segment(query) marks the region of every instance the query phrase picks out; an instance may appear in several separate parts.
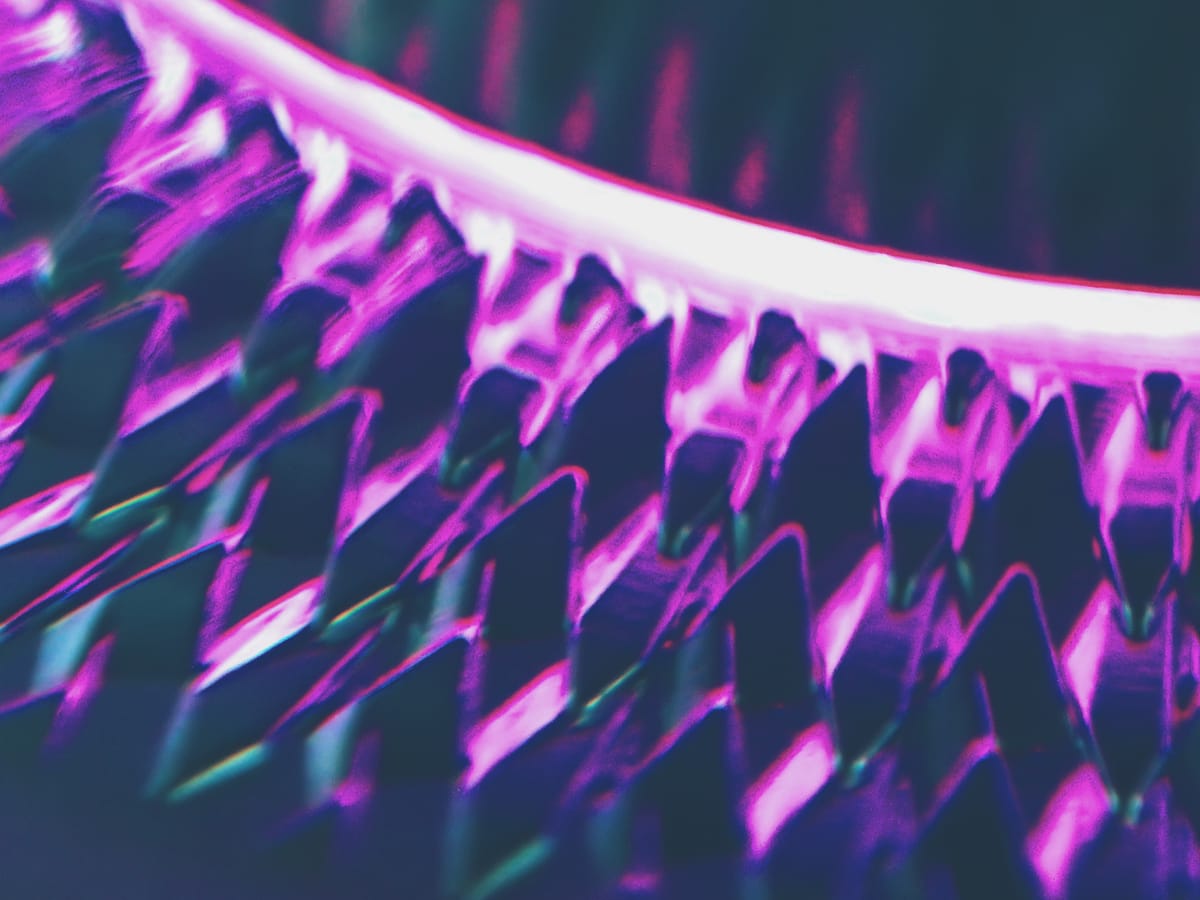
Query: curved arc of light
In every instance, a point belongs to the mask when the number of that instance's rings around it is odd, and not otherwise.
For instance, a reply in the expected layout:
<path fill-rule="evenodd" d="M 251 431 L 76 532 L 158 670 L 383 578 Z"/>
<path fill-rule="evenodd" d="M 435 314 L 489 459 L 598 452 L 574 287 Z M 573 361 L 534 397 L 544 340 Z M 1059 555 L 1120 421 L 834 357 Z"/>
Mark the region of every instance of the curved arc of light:
<path fill-rule="evenodd" d="M 1031 278 L 855 246 L 745 218 L 639 187 L 560 159 L 458 119 L 277 32 L 253 15 L 221 0 L 112 0 L 142 26 L 165 31 L 199 57 L 208 71 L 258 82 L 296 124 L 318 123 L 346 139 L 360 163 L 391 173 L 406 169 L 432 181 L 439 198 L 449 197 L 451 209 L 497 211 L 510 218 L 522 243 L 571 252 L 594 252 L 611 261 L 631 285 L 666 285 L 682 289 L 698 304 L 715 312 L 747 316 L 771 307 L 787 310 L 807 329 L 865 330 L 879 348 L 893 350 L 932 345 L 942 351 L 973 345 L 994 358 L 1067 364 L 1081 371 L 1122 375 L 1165 368 L 1200 377 L 1200 301 L 1182 292 Z"/>

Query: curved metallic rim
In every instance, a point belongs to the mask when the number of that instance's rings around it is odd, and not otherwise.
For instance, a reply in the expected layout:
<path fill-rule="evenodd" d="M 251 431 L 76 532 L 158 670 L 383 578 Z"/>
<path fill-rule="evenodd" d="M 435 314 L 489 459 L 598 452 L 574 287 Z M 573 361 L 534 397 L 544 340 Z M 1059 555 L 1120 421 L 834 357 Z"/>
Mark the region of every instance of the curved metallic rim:
<path fill-rule="evenodd" d="M 356 162 L 384 172 L 411 171 L 430 181 L 458 223 L 468 210 L 502 220 L 519 243 L 575 253 L 593 252 L 610 262 L 640 303 L 659 305 L 683 298 L 715 312 L 752 316 L 767 308 L 787 309 L 803 327 L 865 336 L 875 348 L 908 353 L 927 348 L 943 353 L 961 345 L 976 347 L 997 362 L 1059 366 L 1111 376 L 1165 369 L 1200 377 L 1200 297 L 1181 292 L 1022 276 L 856 246 L 732 214 L 625 182 L 466 122 L 283 33 L 253 13 L 223 0 L 113 0 L 138 29 L 166 30 L 197 57 L 205 69 L 235 81 L 252 80 L 293 123 L 309 123 L 344 141 Z"/>

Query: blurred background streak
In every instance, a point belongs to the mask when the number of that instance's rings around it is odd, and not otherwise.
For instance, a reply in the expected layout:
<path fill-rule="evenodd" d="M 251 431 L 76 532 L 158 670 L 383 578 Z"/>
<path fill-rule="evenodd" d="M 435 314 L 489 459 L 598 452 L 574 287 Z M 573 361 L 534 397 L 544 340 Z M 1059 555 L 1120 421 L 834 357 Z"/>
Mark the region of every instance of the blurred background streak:
<path fill-rule="evenodd" d="M 1200 72 L 1191 45 L 1200 23 L 1200 5 L 1166 0 L 1144 3 L 1015 0 L 991 4 L 930 0 L 909 4 L 862 0 L 252 0 L 252 4 L 310 42 L 410 89 L 451 111 L 613 173 L 733 210 L 854 241 L 1012 270 L 1163 286 L 1200 287 L 1197 104 Z"/>

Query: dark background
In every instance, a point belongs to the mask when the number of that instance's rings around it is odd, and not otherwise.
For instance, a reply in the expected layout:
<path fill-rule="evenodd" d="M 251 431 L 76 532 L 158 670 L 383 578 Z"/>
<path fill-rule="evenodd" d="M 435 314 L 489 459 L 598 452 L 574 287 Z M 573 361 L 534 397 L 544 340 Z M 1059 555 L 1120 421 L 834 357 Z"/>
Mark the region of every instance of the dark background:
<path fill-rule="evenodd" d="M 831 0 L 253 0 L 301 36 L 473 119 L 623 176 L 743 212 L 850 240 L 1007 269 L 1168 286 L 1200 287 L 1197 101 L 1200 96 L 1196 51 L 1200 5 L 1182 2 L 1119 3 L 1028 0 L 997 2 Z"/>

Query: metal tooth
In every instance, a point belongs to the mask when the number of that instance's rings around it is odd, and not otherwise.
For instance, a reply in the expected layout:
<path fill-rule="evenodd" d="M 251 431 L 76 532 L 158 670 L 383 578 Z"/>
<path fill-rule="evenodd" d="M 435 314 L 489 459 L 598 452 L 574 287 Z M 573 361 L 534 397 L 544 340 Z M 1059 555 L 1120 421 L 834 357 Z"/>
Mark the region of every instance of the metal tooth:
<path fill-rule="evenodd" d="M 3 189 L 10 220 L 0 219 L 0 251 L 9 251 L 34 235 L 58 230 L 84 203 L 105 169 L 107 151 L 122 124 L 128 119 L 143 86 L 138 72 L 132 69 L 126 72 L 112 71 L 113 84 L 103 95 L 93 98 L 73 116 L 65 120 L 46 123 L 0 155 L 0 185 Z M 94 74 L 101 77 L 103 70 L 99 69 Z"/>
<path fill-rule="evenodd" d="M 598 257 L 588 254 L 580 259 L 573 278 L 564 290 L 558 312 L 557 321 L 560 326 L 574 326 L 586 320 L 598 305 L 607 305 L 614 296 L 623 296 L 623 290 L 620 284 Z"/>
<path fill-rule="evenodd" d="M 915 826 L 908 814 L 888 816 L 877 815 L 884 797 L 892 797 L 902 804 L 907 803 L 895 759 L 879 758 L 855 791 L 840 790 L 836 781 L 818 783 L 816 793 L 783 825 L 761 861 L 761 880 L 774 896 L 787 896 L 814 890 L 831 897 L 862 891 L 870 895 L 886 896 L 896 887 L 889 876 L 894 876 L 896 863 L 890 847 L 913 847 Z M 813 760 L 814 775 L 820 776 L 820 759 Z M 902 884 L 911 875 L 904 874 L 895 879 Z"/>
<path fill-rule="evenodd" d="M 1083 713 L 1094 737 L 1106 780 L 1120 802 L 1122 814 L 1130 821 L 1137 821 L 1147 792 L 1155 779 L 1169 746 L 1171 696 L 1164 688 L 1172 668 L 1171 607 L 1162 626 L 1149 640 L 1134 641 L 1121 634 L 1113 617 L 1102 612 L 1089 626 L 1089 637 L 1102 648 L 1091 676 L 1095 682 L 1085 680 L 1075 688 L 1082 696 Z"/>
<path fill-rule="evenodd" d="M 425 468 L 351 528 L 334 552 L 327 567 L 320 621 L 336 629 L 343 626 L 358 628 L 358 623 L 389 614 L 388 602 L 397 599 L 393 589 L 425 575 L 423 566 L 436 564 L 439 553 L 451 558 L 477 535 L 484 511 L 493 501 L 498 489 L 495 471 L 484 475 L 477 486 L 466 494 L 444 490 L 436 472 Z M 364 490 L 384 490 L 377 475 L 364 478 Z"/>
<path fill-rule="evenodd" d="M 458 270 L 467 254 L 464 240 L 433 200 L 429 188 L 418 182 L 392 204 L 387 190 L 353 164 L 340 180 L 340 191 L 331 202 L 321 198 L 326 208 L 314 220 L 309 201 L 324 190 L 319 177 L 315 179 L 301 209 L 302 217 L 294 226 L 283 260 L 282 285 L 317 280 L 346 295 L 365 322 L 358 325 L 374 327 L 396 307 L 432 284 Z M 353 196 L 365 193 L 360 203 L 350 206 Z"/>
<path fill-rule="evenodd" d="M 1116 895 L 1161 895 L 1165 892 L 1166 854 L 1170 844 L 1167 837 L 1168 823 L 1168 804 L 1164 788 L 1155 785 L 1146 797 L 1145 808 L 1139 820 L 1132 825 L 1113 817 L 1106 819 L 1092 839 L 1079 848 L 1076 857 L 1078 861 L 1070 873 L 1069 886 L 1072 895 L 1097 895 L 1111 891 Z"/>
<path fill-rule="evenodd" d="M 561 797 L 590 751 L 587 741 L 569 733 L 570 724 L 564 719 L 554 718 L 536 731 L 491 768 L 476 777 L 473 768 L 466 777 L 466 782 L 452 809 L 448 831 L 452 836 L 447 868 L 447 888 L 460 892 L 472 887 L 482 890 L 525 849 L 547 839 L 556 821 Z M 521 808 L 514 816 L 514 802 Z M 479 741 L 486 732 L 478 731 Z"/>
<path fill-rule="evenodd" d="M 1070 396 L 1078 424 L 1082 458 L 1094 469 L 1099 447 L 1109 437 L 1116 413 L 1129 400 L 1128 385 L 1119 384 L 1099 385 L 1073 381 L 1070 386 Z"/>
<path fill-rule="evenodd" d="M 1105 544 L 1109 551 L 1122 598 L 1121 617 L 1123 630 L 1131 637 L 1142 640 L 1150 637 L 1158 626 L 1163 606 L 1169 597 L 1176 567 L 1176 511 L 1169 506 L 1130 505 L 1117 511 L 1107 526 Z"/>
<path fill-rule="evenodd" d="M 440 208 L 430 187 L 424 183 L 417 183 L 390 210 L 387 230 L 381 242 L 380 248 L 385 254 L 401 248 L 416 229 L 430 227 L 448 242 L 455 244 L 461 249 L 463 245 L 462 237 Z"/>
<path fill-rule="evenodd" d="M 248 119 L 254 129 L 231 155 L 245 161 L 253 174 L 244 171 L 235 188 L 216 180 L 204 182 L 142 232 L 126 263 L 134 275 L 132 290 L 152 287 L 188 297 L 191 328 L 177 350 L 194 359 L 214 350 L 248 327 L 278 274 L 278 261 L 309 179 L 297 165 L 294 153 L 279 135 L 271 120 L 256 114 Z M 200 230 L 195 226 L 202 221 L 210 227 Z M 267 171 L 254 171 L 259 164 Z"/>
<path fill-rule="evenodd" d="M 1200 828 L 1200 774 L 1192 762 L 1200 748 L 1200 718 L 1195 714 L 1194 705 L 1172 730 L 1170 752 L 1165 765 L 1165 772 L 1171 791 L 1173 803 L 1185 818 L 1194 832 Z"/>
<path fill-rule="evenodd" d="M 1067 703 L 1060 680 L 1060 674 L 1035 581 L 1027 570 L 1015 568 L 1008 572 L 978 614 L 963 651 L 972 665 L 977 666 L 985 686 L 995 734 L 1007 753 L 1015 754 L 1044 748 L 1070 747 L 1074 739 L 1066 715 Z M 1013 653 L 1019 653 L 1024 662 L 1019 668 L 1008 665 Z"/>
<path fill-rule="evenodd" d="M 672 322 L 667 320 L 641 335 L 594 378 L 568 411 L 560 449 L 551 458 L 551 465 L 577 465 L 588 474 L 588 491 L 585 501 L 586 524 L 583 541 L 584 549 L 590 549 L 659 487 L 669 433 L 663 411 L 669 368 L 669 346 Z M 547 443 L 546 451 L 555 452 Z"/>
<path fill-rule="evenodd" d="M 481 646 L 484 679 L 494 679 L 498 667 L 508 670 L 499 674 L 510 686 L 493 699 L 486 696 L 487 684 L 480 686 L 468 662 L 468 681 L 483 702 L 476 707 L 465 745 L 471 763 L 457 784 L 459 792 L 451 810 L 447 889 L 460 893 L 506 867 L 507 861 L 545 833 L 558 811 L 559 804 L 589 749 L 587 742 L 571 732 L 567 665 L 556 661 L 541 669 L 542 661 L 561 658 L 561 647 L 549 655 L 540 655 L 531 642 L 486 648 Z M 524 794 L 528 800 L 519 816 L 511 816 L 513 797 Z M 541 775 L 532 791 L 525 785 L 532 771 Z M 509 827 L 500 825 L 507 817 Z"/>
<path fill-rule="evenodd" d="M 248 395 L 262 397 L 290 377 L 305 378 L 311 375 L 317 359 L 322 333 L 333 319 L 348 312 L 348 304 L 344 298 L 318 285 L 302 285 L 290 291 L 256 321 L 249 332 L 242 350 L 242 379 L 246 382 Z"/>
<path fill-rule="evenodd" d="M 661 841 L 657 848 L 669 891 L 672 881 L 678 889 L 690 883 L 694 892 L 699 887 L 689 869 L 707 861 L 705 870 L 717 886 L 735 887 L 745 833 L 737 807 L 739 773 L 732 755 L 735 723 L 731 710 L 719 706 L 700 712 L 650 758 L 638 774 L 633 788 L 637 804 L 656 818 Z"/>
<path fill-rule="evenodd" d="M 86 522 L 117 510 L 137 497 L 150 502 L 163 499 L 171 486 L 186 490 L 180 482 L 202 481 L 224 462 L 231 463 L 244 454 L 281 420 L 289 394 L 286 390 L 248 409 L 238 401 L 237 392 L 227 379 L 221 379 L 169 409 L 119 434 L 107 447 L 97 466 L 96 478 L 74 512 L 75 522 Z M 239 447 L 234 440 L 244 438 L 247 447 Z"/>
<path fill-rule="evenodd" d="M 362 445 L 374 409 L 361 397 L 349 396 L 281 439 L 263 453 L 261 473 L 267 482 L 240 547 L 251 551 L 228 613 L 234 622 L 289 590 L 321 573 L 340 526 L 342 493 L 356 490 L 363 453 Z"/>
<path fill-rule="evenodd" d="M 895 490 L 889 499 L 885 515 L 889 564 L 886 593 L 889 607 L 898 610 L 909 609 L 920 600 L 924 587 L 943 559 L 947 559 L 955 507 L 962 502 L 954 485 L 932 480 L 905 479 Z"/>
<path fill-rule="evenodd" d="M 335 646 L 317 644 L 302 631 L 280 641 L 265 653 L 222 676 L 210 670 L 180 697 L 151 775 L 148 789 L 157 795 L 167 795 L 231 757 L 256 745 L 273 725 L 336 660 L 341 651 Z"/>
<path fill-rule="evenodd" d="M 401 667 L 407 647 L 401 646 L 397 629 L 373 627 L 351 641 L 337 641 L 339 656 L 295 704 L 284 711 L 265 732 L 263 743 L 270 746 L 308 739 L 313 743 L 312 769 L 314 777 L 310 795 L 314 805 L 320 802 L 352 763 L 353 741 L 344 739 L 353 732 L 351 715 L 343 716 L 368 689 L 386 681 L 386 675 Z M 327 726 L 334 732 L 319 739 L 314 736 Z M 327 633 L 321 636 L 327 641 L 331 636 Z"/>
<path fill-rule="evenodd" d="M 588 256 L 580 260 L 569 279 L 549 258 L 534 256 L 518 247 L 512 256 L 510 270 L 501 283 L 495 301 L 475 331 L 471 353 L 477 369 L 499 364 L 538 381 L 541 391 L 539 403 L 522 422 L 521 439 L 523 446 L 533 442 L 558 405 L 566 404 L 635 339 L 641 329 L 642 312 L 630 302 L 623 289 L 598 259 Z"/>
<path fill-rule="evenodd" d="M 1020 561 L 1030 567 L 1045 601 L 1044 608 L 1049 631 L 1056 643 L 1062 640 L 1084 607 L 1101 572 L 1094 549 L 1097 526 L 1096 511 L 1086 497 L 1067 402 L 1060 395 L 1049 401 L 1011 454 L 991 496 L 981 498 L 962 554 L 971 590 L 966 609 L 973 614 L 982 596 L 1009 566 Z"/>
<path fill-rule="evenodd" d="M 416 447 L 427 438 L 432 428 L 447 417 L 454 405 L 460 379 L 471 364 L 467 348 L 468 328 L 477 306 L 480 262 L 464 258 L 455 269 L 414 296 L 381 323 L 378 331 L 356 345 L 334 374 L 339 383 L 354 383 L 378 392 L 382 404 L 373 437 L 371 461 L 378 461 L 401 449 Z"/>
<path fill-rule="evenodd" d="M 986 479 L 1000 431 L 999 389 L 981 356 L 973 351 L 957 351 L 948 358 L 943 384 L 913 376 L 912 403 L 894 425 L 880 436 L 876 455 L 882 475 L 881 500 L 884 512 L 889 560 L 888 585 L 889 605 L 902 609 L 914 604 L 938 566 L 958 555 L 973 517 L 978 482 Z M 942 400 L 939 410 L 936 400 L 939 386 Z"/>
<path fill-rule="evenodd" d="M 678 349 L 674 359 L 672 375 L 677 382 L 685 388 L 706 380 L 710 375 L 713 366 L 740 329 L 740 325 L 725 318 L 690 306 L 679 341 Z"/>
<path fill-rule="evenodd" d="M 361 211 L 380 201 L 385 194 L 386 186 L 376 174 L 351 166 L 342 180 L 341 189 L 322 212 L 322 225 L 327 228 L 342 228 L 352 223 L 358 216 Z M 392 207 L 388 225 L 394 230 L 384 235 L 392 234 L 394 240 L 395 232 L 400 230 L 397 226 L 396 219 L 401 203 Z M 382 246 L 387 247 L 386 238 Z"/>
<path fill-rule="evenodd" d="M 9 587 L 0 603 L 0 623 L 6 632 L 44 603 L 55 598 L 72 585 L 85 580 L 106 564 L 110 564 L 129 547 L 128 533 L 115 536 L 92 536 L 81 534 L 60 515 L 25 534 L 8 534 L 8 542 L 0 551 L 0 564 L 8 574 Z M 63 492 L 56 489 L 9 508 L 9 513 L 25 518 Z"/>
<path fill-rule="evenodd" d="M 728 703 L 733 664 L 727 625 L 712 611 L 728 585 L 719 543 L 714 540 L 706 548 L 703 556 L 666 628 L 656 635 L 647 670 L 647 680 L 653 690 L 662 690 L 662 700 L 656 718 L 664 732 L 674 732 L 684 723 L 692 721 L 697 712 L 712 705 L 723 706 Z"/>
<path fill-rule="evenodd" d="M 542 389 L 537 381 L 501 367 L 494 367 L 484 372 L 471 382 L 461 402 L 452 433 L 442 456 L 440 478 L 447 487 L 460 489 L 466 487 L 480 475 L 487 466 L 496 461 L 514 464 L 520 449 L 520 436 L 527 409 L 538 399 Z"/>
<path fill-rule="evenodd" d="M 579 529 L 581 497 L 585 490 L 585 479 L 577 472 L 568 470 L 541 487 L 482 539 L 480 562 L 488 572 L 483 620 L 484 633 L 492 642 L 565 638 L 569 614 L 576 604 L 572 573 Z"/>
<path fill-rule="evenodd" d="M 98 282 L 103 284 L 111 291 L 121 291 L 125 286 L 126 275 L 122 270 L 122 260 L 134 244 L 138 233 L 147 227 L 155 218 L 164 214 L 168 207 L 162 199 L 139 192 L 120 192 L 114 197 L 105 197 L 92 209 L 80 216 L 59 235 L 51 250 L 53 264 L 44 279 L 44 291 L 52 297 L 68 297 Z"/>
<path fill-rule="evenodd" d="M 180 680 L 196 672 L 192 657 L 201 631 L 207 591 L 225 554 L 219 543 L 193 549 L 184 557 L 139 574 L 136 579 L 102 596 L 93 603 L 99 607 L 96 618 L 98 633 L 115 633 L 115 641 L 107 657 L 104 675 L 117 678 L 172 678 Z M 160 601 L 164 594 L 174 598 L 169 607 Z"/>
<path fill-rule="evenodd" d="M 870 458 L 870 427 L 866 368 L 860 366 L 850 372 L 809 415 L 793 438 L 782 461 L 774 491 L 773 523 L 795 522 L 805 530 L 813 566 L 811 575 L 818 606 L 845 577 L 877 535 L 879 526 L 878 483 Z"/>
<path fill-rule="evenodd" d="M 902 766 L 912 779 L 914 804 L 919 815 L 929 812 L 939 790 L 950 776 L 956 763 L 976 744 L 990 736 L 992 726 L 985 687 L 974 661 L 960 654 L 948 663 L 947 671 L 937 674 L 935 681 L 925 689 L 918 685 L 908 713 L 901 725 L 900 740 Z"/>
<path fill-rule="evenodd" d="M 682 559 L 668 559 L 658 552 L 656 533 L 634 533 L 626 539 L 635 546 L 613 581 L 595 597 L 583 596 L 584 605 L 574 629 L 570 656 L 573 689 L 577 700 L 585 709 L 604 700 L 606 694 L 640 668 L 688 596 L 687 591 L 711 548 L 704 544 Z M 606 547 L 593 550 L 593 557 L 605 553 Z"/>
<path fill-rule="evenodd" d="M 469 647 L 469 640 L 461 634 L 452 634 L 397 667 L 365 688 L 353 702 L 353 725 L 339 737 L 351 746 L 374 734 L 378 741 L 378 767 L 373 777 L 384 784 L 402 780 L 460 773 L 466 762 L 461 735 L 458 693 Z M 423 723 L 418 733 L 413 733 L 411 723 Z M 349 763 L 350 756 L 341 757 Z"/>
<path fill-rule="evenodd" d="M 873 425 L 878 432 L 885 433 L 895 427 L 897 417 L 901 417 L 907 412 L 921 385 L 929 374 L 928 367 L 913 359 L 880 352 L 874 355 L 873 380 Z"/>
<path fill-rule="evenodd" d="M 960 349 L 955 351 L 948 357 L 946 365 L 946 382 L 942 415 L 948 425 L 955 426 L 962 424 L 972 401 L 978 396 L 990 379 L 991 373 L 982 355 L 972 349 Z"/>
<path fill-rule="evenodd" d="M 1182 380 L 1173 372 L 1151 372 L 1142 379 L 1142 400 L 1146 425 L 1147 442 L 1152 450 L 1160 451 L 1166 448 L 1171 438 L 1171 433 L 1178 413 L 1182 406 Z"/>
<path fill-rule="evenodd" d="M 776 310 L 769 310 L 760 316 L 755 332 L 754 341 L 747 362 L 745 377 L 748 382 L 756 385 L 763 384 L 771 373 L 796 349 L 805 342 L 804 337 L 790 317 Z"/>
<path fill-rule="evenodd" d="M 985 744 L 972 750 L 962 764 L 962 769 L 952 775 L 946 798 L 932 815 L 917 851 L 934 866 L 944 867 L 956 892 L 961 896 L 985 895 L 994 890 L 1007 897 L 1037 897 L 1040 893 L 1036 876 L 1025 855 L 1021 839 L 1020 811 L 1002 757 Z"/>
<path fill-rule="evenodd" d="M 744 445 L 743 454 L 732 472 L 730 558 L 734 566 L 745 564 L 775 523 L 772 507 L 776 465 L 809 412 L 815 396 L 816 362 L 805 338 L 788 318 L 772 312 L 763 316 L 747 351 L 745 339 L 733 341 L 722 356 L 710 380 L 691 393 L 704 402 L 700 427 L 738 436 Z M 738 381 L 733 380 L 734 363 L 741 369 L 744 358 L 744 372 Z M 679 429 L 681 424 L 673 420 L 672 426 Z M 683 427 L 695 425 L 689 420 Z"/>
<path fill-rule="evenodd" d="M 739 709 L 745 712 L 788 705 L 809 712 L 816 697 L 817 671 L 811 623 L 811 608 L 802 533 L 792 531 L 782 533 L 755 557 L 729 588 L 721 602 L 722 613 L 730 618 L 733 628 L 734 675 L 735 698 Z"/>
<path fill-rule="evenodd" d="M 668 556 L 677 557 L 685 555 L 698 543 L 707 527 L 713 522 L 727 517 L 732 484 L 745 452 L 742 442 L 732 437 L 698 432 L 691 435 L 676 449 L 667 473 L 659 535 L 659 550 Z"/>
<path fill-rule="evenodd" d="M 200 668 L 194 660 L 209 585 L 225 553 L 220 543 L 200 547 L 179 558 L 139 573 L 135 578 L 51 623 L 42 633 L 42 660 L 30 683 L 44 688 L 63 687 L 67 697 L 87 697 L 86 702 L 65 700 L 46 739 L 58 758 L 58 766 L 65 783 L 95 784 L 93 767 L 102 759 L 108 773 L 102 784 L 91 788 L 112 799 L 142 792 L 158 738 L 162 733 L 181 688 Z M 114 719 L 125 724 L 116 734 L 104 734 Z M 163 604 L 162 596 L 171 596 L 175 602 Z"/>
<path fill-rule="evenodd" d="M 879 579 L 864 601 L 860 617 L 835 666 L 827 674 L 838 747 L 846 777 L 853 782 L 879 747 L 890 739 L 907 708 L 909 696 L 924 646 L 934 603 L 930 598 L 905 613 L 888 608 L 886 585 Z M 823 624 L 830 621 L 831 609 L 826 609 Z"/>
<path fill-rule="evenodd" d="M 1164 605 L 1175 588 L 1185 554 L 1187 473 L 1190 438 L 1195 418 L 1188 405 L 1170 415 L 1171 422 L 1150 420 L 1169 411 L 1156 399 L 1148 404 L 1159 412 L 1141 422 L 1131 401 L 1117 418 L 1106 446 L 1096 459 L 1102 541 L 1113 580 L 1120 594 L 1122 628 L 1127 635 L 1140 640 L 1148 638 L 1156 628 Z M 1179 423 L 1174 439 L 1160 445 L 1159 440 L 1170 436 L 1172 422 Z"/>
<path fill-rule="evenodd" d="M 311 826 L 328 817 L 321 808 L 309 811 L 305 805 L 308 773 L 305 743 L 297 741 L 281 741 L 270 745 L 258 744 L 175 788 L 169 796 L 169 802 L 177 808 L 184 809 L 193 821 L 208 823 L 230 822 L 221 834 L 217 847 L 235 847 L 240 843 L 257 842 L 265 857 L 277 853 L 283 858 L 306 859 L 303 854 L 292 855 L 292 848 L 309 836 L 307 850 L 311 853 L 322 845 L 312 839 Z"/>
<path fill-rule="evenodd" d="M 0 504 L 5 506 L 79 475 L 93 467 L 116 429 L 128 394 L 146 368 L 146 358 L 162 350 L 164 332 L 178 313 L 178 304 L 165 298 L 152 298 L 71 337 L 50 351 L 51 383 L 19 430 L 23 441 L 20 456 L 6 472 L 0 491 Z"/>
<path fill-rule="evenodd" d="M 548 257 L 535 253 L 524 247 L 518 247 L 514 250 L 506 277 L 499 287 L 489 312 L 489 318 L 494 321 L 506 321 L 516 317 L 544 285 L 550 282 L 554 275 L 554 266 Z M 564 313 L 567 304 L 564 296 Z"/>

